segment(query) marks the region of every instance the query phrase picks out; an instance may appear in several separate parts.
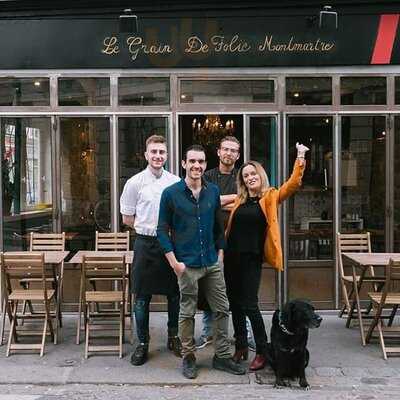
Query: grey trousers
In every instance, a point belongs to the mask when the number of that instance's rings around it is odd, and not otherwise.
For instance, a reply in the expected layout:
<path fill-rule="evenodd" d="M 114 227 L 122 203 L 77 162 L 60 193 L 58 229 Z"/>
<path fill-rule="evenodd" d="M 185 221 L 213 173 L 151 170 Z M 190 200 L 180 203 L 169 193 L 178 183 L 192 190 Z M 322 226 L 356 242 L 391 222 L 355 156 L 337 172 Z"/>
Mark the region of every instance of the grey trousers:
<path fill-rule="evenodd" d="M 180 293 L 179 334 L 182 344 L 182 356 L 184 357 L 195 352 L 196 349 L 194 339 L 194 319 L 197 308 L 197 301 L 199 285 L 200 285 L 211 309 L 214 314 L 213 329 L 215 352 L 216 356 L 222 358 L 227 358 L 231 357 L 230 346 L 228 339 L 229 309 L 229 305 L 226 293 L 226 287 L 223 272 L 218 263 L 209 267 L 193 268 L 187 267 L 178 281 Z"/>

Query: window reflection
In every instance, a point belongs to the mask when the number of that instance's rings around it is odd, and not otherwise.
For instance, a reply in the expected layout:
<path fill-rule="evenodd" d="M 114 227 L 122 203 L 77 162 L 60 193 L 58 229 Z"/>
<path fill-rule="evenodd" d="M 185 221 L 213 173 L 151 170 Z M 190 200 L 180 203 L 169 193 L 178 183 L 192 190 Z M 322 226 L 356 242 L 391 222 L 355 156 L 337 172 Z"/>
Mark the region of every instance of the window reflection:
<path fill-rule="evenodd" d="M 49 78 L 0 78 L 0 106 L 50 106 L 50 95 Z"/>
<path fill-rule="evenodd" d="M 4 249 L 25 249 L 30 231 L 39 231 L 43 232 L 50 231 L 52 227 L 52 186 L 50 118 L 1 118 L 1 140 L 3 207 Z"/>
<path fill-rule="evenodd" d="M 386 85 L 386 77 L 342 77 L 340 81 L 341 89 L 341 105 L 382 105 L 386 104 L 386 94 L 387 90 Z"/>
<path fill-rule="evenodd" d="M 293 77 L 289 78 L 286 78 L 286 104 L 291 105 L 332 105 L 332 79 L 329 77 L 316 78 L 302 77 Z"/>
<path fill-rule="evenodd" d="M 385 150 L 386 134 L 385 130 L 386 120 L 384 116 L 351 116 L 342 118 L 342 144 L 341 167 L 341 184 L 342 198 L 341 233 L 357 233 L 363 231 L 371 231 L 372 251 L 384 251 L 385 247 L 384 229 L 385 223 Z"/>
<path fill-rule="evenodd" d="M 109 120 L 104 118 L 61 118 L 60 122 L 61 134 L 61 149 L 62 153 L 61 170 L 62 230 L 71 233 L 72 240 L 68 241 L 71 250 L 80 249 L 90 249 L 94 248 L 95 231 L 109 231 L 111 220 L 110 191 L 110 155 Z"/>
<path fill-rule="evenodd" d="M 109 78 L 60 78 L 58 81 L 58 104 L 61 106 L 105 106 L 110 105 L 110 82 Z"/>

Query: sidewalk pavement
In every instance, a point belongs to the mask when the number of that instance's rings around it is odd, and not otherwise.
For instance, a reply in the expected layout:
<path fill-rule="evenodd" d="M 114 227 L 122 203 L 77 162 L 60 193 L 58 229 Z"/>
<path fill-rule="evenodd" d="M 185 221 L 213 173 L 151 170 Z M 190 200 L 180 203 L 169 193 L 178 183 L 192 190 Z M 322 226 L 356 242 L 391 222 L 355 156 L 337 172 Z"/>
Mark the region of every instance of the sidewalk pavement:
<path fill-rule="evenodd" d="M 80 384 L 177 386 L 190 385 L 242 385 L 261 384 L 272 385 L 274 381 L 273 372 L 267 367 L 262 371 L 241 376 L 232 375 L 211 369 L 213 350 L 212 345 L 200 350 L 196 354 L 200 374 L 196 380 L 186 380 L 181 373 L 181 359 L 177 358 L 166 349 L 166 330 L 167 314 L 162 312 L 152 312 L 150 320 L 151 333 L 149 360 L 144 366 L 134 367 L 129 362 L 132 349 L 128 339 L 124 348 L 125 356 L 120 360 L 117 355 L 92 355 L 86 361 L 83 356 L 85 344 L 75 345 L 75 337 L 76 315 L 64 315 L 63 341 L 57 345 L 47 343 L 44 357 L 40 358 L 38 354 L 12 354 L 9 358 L 5 358 L 5 346 L 0 347 L 0 384 L 49 385 Z M 371 388 L 386 385 L 398 390 L 400 386 L 400 358 L 389 358 L 388 362 L 383 359 L 379 344 L 374 343 L 362 348 L 358 327 L 346 329 L 344 320 L 331 313 L 322 313 L 323 321 L 319 329 L 311 330 L 309 340 L 310 364 L 306 371 L 310 385 L 314 388 L 332 388 L 353 389 L 371 386 Z M 201 328 L 201 313 L 196 318 L 196 333 L 198 338 Z M 264 318 L 269 333 L 271 323 L 271 313 L 265 313 Z M 249 362 L 254 357 L 254 353 L 250 353 Z"/>

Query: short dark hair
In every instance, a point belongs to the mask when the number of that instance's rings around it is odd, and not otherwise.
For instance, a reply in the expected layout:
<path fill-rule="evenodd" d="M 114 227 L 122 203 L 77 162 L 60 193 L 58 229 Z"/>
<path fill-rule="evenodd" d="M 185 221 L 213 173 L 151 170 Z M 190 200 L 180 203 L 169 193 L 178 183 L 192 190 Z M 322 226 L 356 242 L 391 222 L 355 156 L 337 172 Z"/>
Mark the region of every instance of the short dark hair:
<path fill-rule="evenodd" d="M 193 151 L 202 152 L 206 155 L 206 153 L 205 148 L 201 145 L 197 144 L 193 144 L 195 145 L 192 145 L 187 148 L 186 149 L 183 155 L 183 160 L 186 161 L 187 161 L 187 155 L 189 151 Z"/>
<path fill-rule="evenodd" d="M 222 138 L 219 143 L 219 148 L 221 148 L 222 143 L 228 141 L 233 142 L 239 145 L 239 149 L 240 147 L 240 141 L 234 136 L 226 136 Z"/>
<path fill-rule="evenodd" d="M 147 150 L 148 145 L 152 143 L 156 143 L 167 144 L 166 138 L 163 136 L 154 134 L 147 138 L 146 143 L 146 150 Z"/>

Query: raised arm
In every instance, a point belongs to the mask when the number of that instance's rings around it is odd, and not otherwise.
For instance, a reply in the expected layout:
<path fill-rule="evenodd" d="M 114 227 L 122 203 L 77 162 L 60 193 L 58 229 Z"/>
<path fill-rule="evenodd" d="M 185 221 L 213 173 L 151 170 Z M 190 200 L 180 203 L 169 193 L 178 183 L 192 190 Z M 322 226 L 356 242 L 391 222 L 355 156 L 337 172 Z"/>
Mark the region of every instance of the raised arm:
<path fill-rule="evenodd" d="M 306 164 L 305 157 L 305 153 L 309 150 L 308 147 L 298 143 L 296 143 L 297 152 L 297 156 L 292 173 L 288 180 L 279 188 L 279 203 L 285 200 L 300 188 Z"/>

